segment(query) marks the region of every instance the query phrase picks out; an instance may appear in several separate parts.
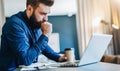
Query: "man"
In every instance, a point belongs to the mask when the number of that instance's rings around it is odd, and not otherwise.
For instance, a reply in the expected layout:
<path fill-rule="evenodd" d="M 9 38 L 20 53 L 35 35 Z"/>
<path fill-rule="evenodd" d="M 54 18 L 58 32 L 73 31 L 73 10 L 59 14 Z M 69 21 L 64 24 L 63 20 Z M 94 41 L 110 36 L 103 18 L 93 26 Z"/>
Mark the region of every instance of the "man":
<path fill-rule="evenodd" d="M 48 44 L 48 37 L 51 29 L 51 24 L 47 22 L 48 19 L 47 14 L 50 13 L 50 9 L 54 2 L 54 0 L 27 0 L 26 10 L 23 12 L 19 12 L 19 13 L 14 15 L 7 20 L 2 29 L 1 43 L 0 56 L 0 71 L 5 71 L 3 70 L 11 71 L 13 70 L 20 65 L 29 65 L 36 61 L 39 55 L 42 54 L 43 54 L 49 58 L 56 61 L 61 61 L 59 62 L 66 60 L 66 58 L 65 56 L 61 56 L 56 53 L 52 50 Z"/>

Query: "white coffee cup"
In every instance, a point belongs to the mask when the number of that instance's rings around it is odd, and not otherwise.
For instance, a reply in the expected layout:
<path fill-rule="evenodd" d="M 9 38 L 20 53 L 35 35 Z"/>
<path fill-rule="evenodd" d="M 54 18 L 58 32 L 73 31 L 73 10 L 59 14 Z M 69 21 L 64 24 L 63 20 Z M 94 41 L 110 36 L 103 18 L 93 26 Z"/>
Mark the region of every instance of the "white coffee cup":
<path fill-rule="evenodd" d="M 67 61 L 70 62 L 74 62 L 75 61 L 74 48 L 66 48 L 65 51 L 65 56 L 67 57 Z"/>

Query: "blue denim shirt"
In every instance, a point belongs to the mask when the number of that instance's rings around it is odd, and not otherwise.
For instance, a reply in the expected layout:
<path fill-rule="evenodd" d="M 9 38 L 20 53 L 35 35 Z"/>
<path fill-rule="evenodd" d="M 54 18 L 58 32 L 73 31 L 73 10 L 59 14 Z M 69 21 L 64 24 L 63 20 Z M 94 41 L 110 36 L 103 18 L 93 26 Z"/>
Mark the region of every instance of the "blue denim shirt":
<path fill-rule="evenodd" d="M 36 62 L 37 57 L 41 54 L 43 54 L 49 58 L 53 60 L 58 61 L 58 60 L 60 56 L 55 52 L 54 52 L 48 44 L 48 36 L 47 38 L 44 34 L 43 36 L 41 29 L 31 29 L 29 28 L 33 27 L 28 24 L 29 23 L 29 19 L 27 18 L 26 11 L 22 12 L 18 12 L 20 13 L 14 15 L 10 17 L 11 18 L 7 20 L 2 29 L 1 41 L 0 58 L 0 70 L 6 70 L 11 71 L 13 70 L 20 65 L 29 65 L 33 63 L 35 60 Z"/>

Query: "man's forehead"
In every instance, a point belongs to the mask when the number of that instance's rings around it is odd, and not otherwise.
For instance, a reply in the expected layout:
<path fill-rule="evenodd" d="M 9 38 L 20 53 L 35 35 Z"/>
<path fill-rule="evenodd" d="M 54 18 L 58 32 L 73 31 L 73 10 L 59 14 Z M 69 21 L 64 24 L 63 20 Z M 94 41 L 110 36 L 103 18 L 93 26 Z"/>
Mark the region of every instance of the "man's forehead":
<path fill-rule="evenodd" d="M 50 6 L 48 6 L 44 4 L 40 3 L 38 7 L 39 11 L 40 11 L 44 13 L 50 13 Z"/>

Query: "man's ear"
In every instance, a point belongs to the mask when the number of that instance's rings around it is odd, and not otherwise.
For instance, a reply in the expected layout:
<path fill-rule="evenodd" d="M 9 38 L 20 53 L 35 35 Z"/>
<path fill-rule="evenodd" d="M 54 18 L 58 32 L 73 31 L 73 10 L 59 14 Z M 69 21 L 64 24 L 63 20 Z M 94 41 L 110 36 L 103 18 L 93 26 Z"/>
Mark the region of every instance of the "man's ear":
<path fill-rule="evenodd" d="M 28 15 L 32 15 L 33 11 L 33 7 L 30 5 L 28 5 L 26 10 L 28 10 L 26 11 L 30 14 Z"/>

